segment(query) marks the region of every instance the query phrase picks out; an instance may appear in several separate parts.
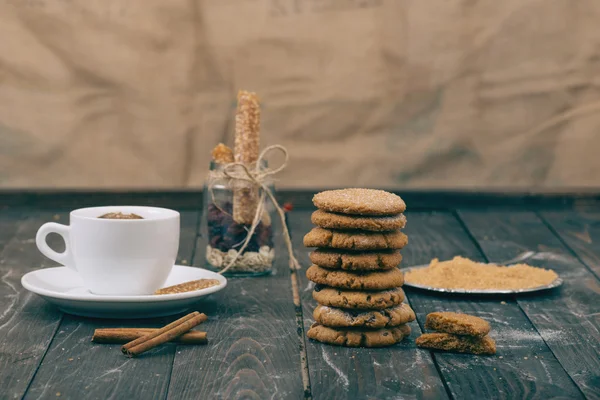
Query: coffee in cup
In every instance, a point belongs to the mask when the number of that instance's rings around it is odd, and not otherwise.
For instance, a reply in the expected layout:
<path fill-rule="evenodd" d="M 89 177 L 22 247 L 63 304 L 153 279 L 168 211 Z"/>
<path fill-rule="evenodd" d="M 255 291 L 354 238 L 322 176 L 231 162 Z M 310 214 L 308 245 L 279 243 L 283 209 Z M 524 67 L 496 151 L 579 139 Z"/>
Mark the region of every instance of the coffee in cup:
<path fill-rule="evenodd" d="M 76 271 L 81 277 L 85 286 L 94 294 L 111 295 L 143 295 L 152 294 L 164 284 L 175 262 L 179 244 L 180 216 L 177 211 L 155 207 L 131 206 L 110 206 L 78 209 L 70 212 L 70 226 L 54 223 L 46 223 L 37 231 L 36 242 L 39 250 L 47 257 Z M 46 242 L 46 236 L 50 233 L 57 233 L 63 237 L 66 247 L 64 252 L 59 253 L 50 248 Z M 103 215 L 136 215 L 134 218 L 107 218 Z"/>

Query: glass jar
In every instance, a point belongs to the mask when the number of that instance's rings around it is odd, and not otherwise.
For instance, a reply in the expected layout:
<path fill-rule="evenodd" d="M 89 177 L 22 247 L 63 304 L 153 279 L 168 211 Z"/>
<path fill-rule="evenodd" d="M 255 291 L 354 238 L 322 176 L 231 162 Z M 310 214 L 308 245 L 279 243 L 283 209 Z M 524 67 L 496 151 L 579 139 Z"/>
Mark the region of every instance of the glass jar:
<path fill-rule="evenodd" d="M 208 186 L 208 181 L 204 186 L 203 194 L 204 210 L 201 228 L 201 232 L 208 240 L 206 251 L 206 268 L 217 272 L 223 269 L 237 256 L 236 262 L 223 274 L 229 276 L 258 276 L 271 273 L 274 258 L 273 235 L 272 221 L 275 216 L 274 209 L 268 200 L 264 200 L 262 216 L 246 247 L 240 255 L 237 254 L 242 247 L 251 227 L 251 223 L 236 223 L 233 217 L 234 190 L 233 186 L 241 184 L 228 178 L 223 177 L 218 179 L 211 179 L 212 192 Z M 213 161 L 210 165 L 210 172 L 220 172 L 223 166 Z M 261 188 L 257 188 L 256 202 L 260 197 Z M 269 183 L 269 188 L 273 191 L 273 185 Z M 266 161 L 262 166 L 266 169 Z"/>

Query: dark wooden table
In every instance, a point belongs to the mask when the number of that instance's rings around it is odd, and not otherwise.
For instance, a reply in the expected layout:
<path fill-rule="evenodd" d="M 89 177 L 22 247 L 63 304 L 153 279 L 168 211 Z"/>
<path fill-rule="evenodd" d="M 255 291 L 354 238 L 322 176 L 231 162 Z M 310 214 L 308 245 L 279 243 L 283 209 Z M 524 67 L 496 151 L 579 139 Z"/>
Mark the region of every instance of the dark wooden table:
<path fill-rule="evenodd" d="M 209 331 L 210 343 L 205 346 L 164 346 L 136 359 L 126 359 L 115 345 L 97 345 L 89 342 L 94 328 L 122 326 L 123 321 L 83 318 L 64 314 L 21 287 L 20 278 L 26 272 L 54 265 L 37 251 L 34 238 L 39 225 L 47 221 L 68 222 L 68 210 L 91 205 L 120 204 L 152 204 L 178 209 L 183 214 L 179 263 L 203 266 L 206 239 L 198 234 L 202 208 L 201 193 L 86 193 L 4 192 L 0 194 L 0 398 L 137 399 L 304 399 L 390 399 L 413 398 L 442 399 L 600 398 L 600 196 L 592 192 L 574 195 L 550 194 L 431 192 L 401 192 L 409 208 L 407 232 L 410 241 L 404 252 L 403 266 L 427 263 L 432 258 L 446 259 L 459 254 L 476 260 L 502 262 L 530 250 L 537 253 L 531 263 L 556 270 L 565 280 L 563 287 L 543 294 L 500 298 L 445 296 L 407 290 L 408 300 L 418 315 L 410 338 L 397 346 L 381 349 L 352 349 L 328 346 L 306 340 L 305 332 L 312 322 L 311 286 L 303 273 L 309 263 L 307 250 L 302 247 L 302 236 L 310 229 L 310 192 L 281 192 L 280 199 L 295 203 L 287 219 L 303 272 L 289 271 L 283 244 L 278 236 L 276 268 L 271 277 L 230 279 L 228 288 L 196 307 L 211 317 L 202 329 Z M 431 352 L 415 348 L 414 340 L 421 332 L 426 313 L 439 310 L 460 311 L 478 315 L 490 321 L 498 348 L 497 356 L 487 357 Z M 149 327 L 164 325 L 172 317 L 150 320 L 130 321 L 130 325 Z"/>

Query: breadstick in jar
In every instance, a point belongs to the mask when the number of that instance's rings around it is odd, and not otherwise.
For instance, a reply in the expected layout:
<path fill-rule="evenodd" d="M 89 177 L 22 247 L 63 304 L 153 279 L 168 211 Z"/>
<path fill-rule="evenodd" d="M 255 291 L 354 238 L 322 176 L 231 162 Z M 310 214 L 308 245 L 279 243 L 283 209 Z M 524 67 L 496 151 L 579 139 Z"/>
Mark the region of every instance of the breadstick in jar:
<path fill-rule="evenodd" d="M 254 169 L 259 155 L 260 125 L 260 107 L 258 97 L 254 92 L 240 91 L 238 94 L 238 105 L 236 115 L 234 150 L 234 157 L 236 162 L 243 163 L 249 169 Z M 250 183 L 243 182 L 234 190 L 233 205 L 233 217 L 236 223 L 251 225 L 258 205 L 258 187 Z"/>

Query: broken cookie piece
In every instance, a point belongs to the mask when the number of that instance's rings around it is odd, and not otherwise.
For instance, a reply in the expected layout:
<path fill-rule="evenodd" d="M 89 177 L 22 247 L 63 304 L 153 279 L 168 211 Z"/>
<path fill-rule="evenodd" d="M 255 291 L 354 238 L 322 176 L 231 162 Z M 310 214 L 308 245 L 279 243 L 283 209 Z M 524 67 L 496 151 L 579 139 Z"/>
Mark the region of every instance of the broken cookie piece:
<path fill-rule="evenodd" d="M 480 355 L 492 355 L 496 353 L 496 345 L 494 340 L 487 336 L 481 338 L 469 336 L 462 336 L 446 333 L 426 333 L 418 337 L 415 342 L 418 347 L 462 353 L 468 353 Z"/>
<path fill-rule="evenodd" d="M 427 315 L 426 319 L 425 328 L 435 331 L 460 335 L 465 335 L 478 337 L 482 337 L 488 334 L 491 328 L 488 322 L 478 317 L 470 315 L 452 312 L 434 312 Z"/>

